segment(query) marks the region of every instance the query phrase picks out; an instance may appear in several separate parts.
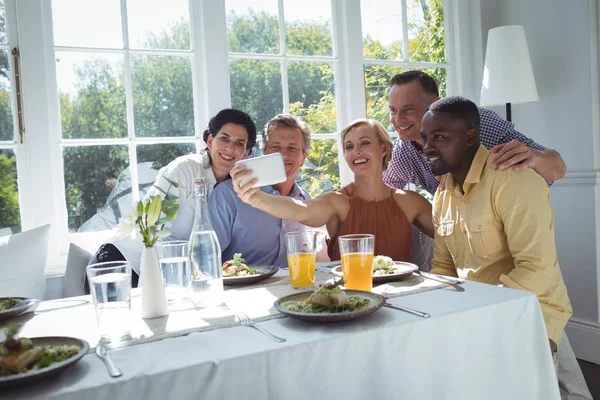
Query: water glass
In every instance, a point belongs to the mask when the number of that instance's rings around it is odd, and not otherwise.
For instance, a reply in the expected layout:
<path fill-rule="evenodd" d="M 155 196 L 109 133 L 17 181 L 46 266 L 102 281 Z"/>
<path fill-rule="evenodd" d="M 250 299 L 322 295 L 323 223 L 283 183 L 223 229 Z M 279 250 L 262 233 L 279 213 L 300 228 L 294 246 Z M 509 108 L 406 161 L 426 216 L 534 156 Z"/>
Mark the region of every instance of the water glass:
<path fill-rule="evenodd" d="M 157 242 L 154 246 L 162 273 L 165 290 L 168 300 L 175 300 L 187 298 L 187 288 L 189 281 L 189 277 L 190 271 L 188 265 L 189 260 L 188 249 L 188 241 L 175 241 Z"/>
<path fill-rule="evenodd" d="M 288 264 L 291 284 L 294 289 L 313 289 L 315 284 L 315 274 L 317 245 L 318 231 L 307 230 L 305 231 L 298 231 L 286 233 L 285 236 Z"/>
<path fill-rule="evenodd" d="M 94 303 L 101 340 L 106 341 L 119 341 L 125 339 L 130 336 L 131 306 L 130 298 L 131 290 L 131 267 L 129 261 L 114 261 L 93 264 L 88 266 L 86 270 L 90 287 L 92 298 Z"/>
<path fill-rule="evenodd" d="M 366 234 L 354 234 L 350 235 L 339 236 L 338 240 L 340 251 L 345 285 L 346 289 L 368 291 L 372 291 L 372 265 L 374 254 L 374 235 Z"/>

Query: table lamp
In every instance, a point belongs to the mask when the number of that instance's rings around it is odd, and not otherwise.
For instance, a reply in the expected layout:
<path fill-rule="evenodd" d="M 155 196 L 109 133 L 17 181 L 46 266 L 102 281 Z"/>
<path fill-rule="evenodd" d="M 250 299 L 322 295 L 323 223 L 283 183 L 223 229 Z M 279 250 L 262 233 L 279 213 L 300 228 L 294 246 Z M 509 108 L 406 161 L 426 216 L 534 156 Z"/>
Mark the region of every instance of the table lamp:
<path fill-rule="evenodd" d="M 482 106 L 489 106 L 506 105 L 506 119 L 511 122 L 511 103 L 525 103 L 539 100 L 524 29 L 522 26 L 513 25 L 494 28 L 489 30 L 486 51 L 480 101 Z"/>

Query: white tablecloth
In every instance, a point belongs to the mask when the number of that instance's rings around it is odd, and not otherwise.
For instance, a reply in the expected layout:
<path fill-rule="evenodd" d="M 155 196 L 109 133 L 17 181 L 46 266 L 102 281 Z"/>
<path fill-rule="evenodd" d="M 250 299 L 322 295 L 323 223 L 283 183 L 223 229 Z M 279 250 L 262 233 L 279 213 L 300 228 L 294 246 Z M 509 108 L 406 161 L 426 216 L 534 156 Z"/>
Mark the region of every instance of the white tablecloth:
<path fill-rule="evenodd" d="M 183 399 L 192 398 L 215 399 L 302 399 L 310 398 L 379 399 L 490 399 L 559 400 L 559 393 L 539 304 L 533 294 L 467 281 L 463 294 L 448 288 L 392 299 L 388 302 L 429 312 L 432 318 L 424 319 L 403 312 L 385 308 L 365 319 L 333 324 L 311 324 L 286 318 L 262 322 L 261 326 L 288 340 L 284 343 L 276 343 L 255 330 L 239 326 L 209 331 L 113 350 L 110 355 L 124 374 L 119 379 L 110 378 L 102 362 L 93 354 L 87 355 L 77 364 L 60 375 L 26 387 L 1 392 L 0 397 L 10 399 Z"/>

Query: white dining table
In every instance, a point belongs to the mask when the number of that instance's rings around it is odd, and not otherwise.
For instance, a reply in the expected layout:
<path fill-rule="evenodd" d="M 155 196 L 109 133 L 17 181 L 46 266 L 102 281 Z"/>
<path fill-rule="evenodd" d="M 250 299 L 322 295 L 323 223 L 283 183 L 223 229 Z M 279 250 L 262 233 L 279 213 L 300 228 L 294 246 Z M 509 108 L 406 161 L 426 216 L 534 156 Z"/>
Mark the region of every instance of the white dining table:
<path fill-rule="evenodd" d="M 463 293 L 448 287 L 391 299 L 387 302 L 427 312 L 432 317 L 424 318 L 385 307 L 365 318 L 339 323 L 309 323 L 289 318 L 274 319 L 259 323 L 264 328 L 288 340 L 279 344 L 252 328 L 237 326 L 217 329 L 111 350 L 111 358 L 124 374 L 118 378 L 110 378 L 101 359 L 90 353 L 72 367 L 57 375 L 26 386 L 0 392 L 1 399 L 197 399 L 325 399 L 464 399 L 556 400 L 560 398 L 543 319 L 536 296 L 525 292 L 465 281 Z"/>

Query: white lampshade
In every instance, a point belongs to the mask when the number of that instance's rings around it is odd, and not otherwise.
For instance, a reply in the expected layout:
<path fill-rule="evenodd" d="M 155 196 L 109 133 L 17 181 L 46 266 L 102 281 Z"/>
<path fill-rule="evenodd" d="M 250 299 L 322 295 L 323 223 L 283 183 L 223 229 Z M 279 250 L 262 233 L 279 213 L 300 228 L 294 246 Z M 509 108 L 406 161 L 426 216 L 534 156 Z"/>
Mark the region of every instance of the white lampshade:
<path fill-rule="evenodd" d="M 482 106 L 503 105 L 507 103 L 522 103 L 538 101 L 538 96 L 524 29 L 522 26 L 504 26 L 496 28 L 489 29 L 480 101 Z"/>

